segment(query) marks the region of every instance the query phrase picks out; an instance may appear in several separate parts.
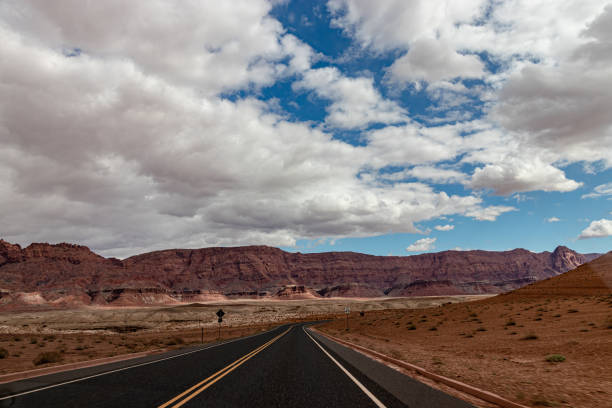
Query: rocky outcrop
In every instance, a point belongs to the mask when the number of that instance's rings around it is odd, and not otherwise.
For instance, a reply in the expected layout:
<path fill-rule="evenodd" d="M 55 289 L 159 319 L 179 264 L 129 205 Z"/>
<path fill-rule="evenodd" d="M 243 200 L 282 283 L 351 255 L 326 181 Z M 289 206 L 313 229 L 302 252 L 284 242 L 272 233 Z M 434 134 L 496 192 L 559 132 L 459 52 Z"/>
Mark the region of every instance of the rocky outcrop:
<path fill-rule="evenodd" d="M 83 246 L 62 243 L 55 245 L 35 243 L 25 248 L 0 240 L 0 303 L 5 308 L 30 304 L 63 306 L 70 305 L 131 305 L 202 301 L 210 299 L 275 297 L 280 298 L 409 296 L 460 294 L 498 293 L 515 289 L 530 283 L 558 275 L 585 262 L 585 257 L 565 247 L 559 247 L 552 252 L 533 253 L 523 249 L 502 252 L 480 251 L 449 251 L 404 257 L 374 256 L 349 252 L 335 252 L 311 254 L 289 253 L 276 248 L 261 246 L 225 248 L 177 249 L 152 252 L 121 260 L 101 257 Z"/>

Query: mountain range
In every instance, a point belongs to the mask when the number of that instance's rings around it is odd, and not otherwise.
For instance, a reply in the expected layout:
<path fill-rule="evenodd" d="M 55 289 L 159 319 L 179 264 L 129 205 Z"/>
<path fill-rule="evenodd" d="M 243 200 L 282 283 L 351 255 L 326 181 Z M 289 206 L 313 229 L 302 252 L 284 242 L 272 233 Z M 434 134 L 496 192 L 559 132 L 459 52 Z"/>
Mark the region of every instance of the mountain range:
<path fill-rule="evenodd" d="M 448 251 L 410 256 L 376 256 L 350 252 L 292 253 L 266 246 L 224 247 L 196 249 L 175 249 L 150 252 L 122 260 L 102 257 L 84 246 L 64 243 L 58 244 L 34 243 L 24 248 L 0 239 L 0 308 L 7 310 L 33 307 L 128 306 L 168 304 L 237 298 L 258 298 L 287 299 L 329 297 L 383 297 L 502 293 L 561 274 L 595 258 L 600 254 L 581 254 L 561 245 L 552 252 L 534 253 L 524 249 L 505 251 Z"/>

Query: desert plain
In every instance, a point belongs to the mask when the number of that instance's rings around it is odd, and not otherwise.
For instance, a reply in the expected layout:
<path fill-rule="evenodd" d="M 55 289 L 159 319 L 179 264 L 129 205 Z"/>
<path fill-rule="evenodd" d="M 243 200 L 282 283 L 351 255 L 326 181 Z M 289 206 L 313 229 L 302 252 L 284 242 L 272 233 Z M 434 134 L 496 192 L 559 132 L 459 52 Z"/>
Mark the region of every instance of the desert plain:
<path fill-rule="evenodd" d="M 188 345 L 218 341 L 219 332 L 215 312 L 221 308 L 226 313 L 221 328 L 221 339 L 228 339 L 263 331 L 284 323 L 302 321 L 323 321 L 317 327 L 320 331 L 442 375 L 494 393 L 526 406 L 569 407 L 612 407 L 612 252 L 568 272 L 501 295 L 477 295 L 382 298 L 254 299 L 214 301 L 170 306 L 128 307 L 91 306 L 67 310 L 33 308 L 21 311 L 0 312 L 0 375 L 75 362 L 139 352 L 159 352 Z M 405 370 L 407 374 L 448 392 L 444 387 Z M 489 403 L 469 400 L 477 406 L 492 407 Z M 55 357 L 41 360 L 41 354 Z"/>
<path fill-rule="evenodd" d="M 344 321 L 338 320 L 327 323 L 319 327 L 321 331 L 473 386 L 496 393 L 508 399 L 528 406 L 567 407 L 612 407 L 612 252 L 561 275 L 525 287 L 509 293 L 471 302 L 408 310 L 383 310 L 351 315 L 347 332 Z"/>
<path fill-rule="evenodd" d="M 471 296 L 444 296 L 364 299 L 348 298 L 289 300 L 232 300 L 161 307 L 90 307 L 67 310 L 49 309 L 4 312 L 0 313 L 0 358 L 0 375 L 44 367 L 146 351 L 156 352 L 202 342 L 202 328 L 204 335 L 204 343 L 218 341 L 219 327 L 215 313 L 221 308 L 225 313 L 221 327 L 221 338 L 226 339 L 243 336 L 266 330 L 283 323 L 308 320 L 334 319 L 343 317 L 346 305 L 355 311 L 366 311 L 432 307 L 449 302 L 463 302 L 483 298 L 488 296 L 475 295 Z M 56 361 L 43 362 L 35 360 L 45 353 Z"/>

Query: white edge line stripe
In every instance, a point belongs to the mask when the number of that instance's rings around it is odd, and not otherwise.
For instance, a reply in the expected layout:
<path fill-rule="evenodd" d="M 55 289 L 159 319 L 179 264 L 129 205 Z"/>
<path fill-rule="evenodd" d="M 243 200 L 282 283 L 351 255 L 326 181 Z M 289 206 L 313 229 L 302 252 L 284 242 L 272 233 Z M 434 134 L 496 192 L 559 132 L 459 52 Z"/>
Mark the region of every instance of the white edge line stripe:
<path fill-rule="evenodd" d="M 228 341 L 212 345 L 199 349 L 168 357 L 148 362 L 133 365 L 97 374 L 79 378 L 72 380 L 35 389 L 16 394 L 11 395 L 0 398 L 0 401 L 25 395 L 61 386 L 73 383 L 122 371 L 138 367 L 152 364 L 176 358 L 195 353 L 223 345 L 268 333 L 277 329 L 276 328 L 269 331 L 245 337 L 229 340 Z M 113 364 L 112 362 L 107 364 Z M 21 381 L 20 379 L 15 381 Z M 23 380 L 28 380 L 27 378 Z"/>
<path fill-rule="evenodd" d="M 306 331 L 305 327 L 303 325 L 303 330 L 318 347 L 339 367 L 359 388 L 380 408 L 386 408 L 386 406 L 375 396 L 344 367 L 332 356 Z"/>

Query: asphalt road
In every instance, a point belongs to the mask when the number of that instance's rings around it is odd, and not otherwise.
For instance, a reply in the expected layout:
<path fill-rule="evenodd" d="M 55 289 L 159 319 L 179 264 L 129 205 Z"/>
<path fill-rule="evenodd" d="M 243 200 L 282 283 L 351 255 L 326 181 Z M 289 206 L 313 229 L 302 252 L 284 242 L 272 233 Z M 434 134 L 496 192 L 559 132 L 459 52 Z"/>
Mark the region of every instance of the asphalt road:
<path fill-rule="evenodd" d="M 414 407 L 465 408 L 471 405 L 415 381 L 358 353 L 304 330 L 303 325 L 281 327 L 266 333 L 214 346 L 177 351 L 164 355 L 99 367 L 83 369 L 20 381 L 0 386 L 0 406 L 23 407 L 198 407 L 204 406 L 227 407 L 368 407 Z"/>

